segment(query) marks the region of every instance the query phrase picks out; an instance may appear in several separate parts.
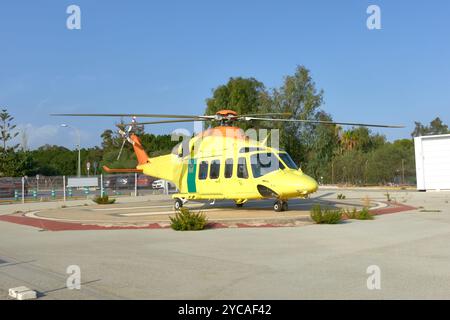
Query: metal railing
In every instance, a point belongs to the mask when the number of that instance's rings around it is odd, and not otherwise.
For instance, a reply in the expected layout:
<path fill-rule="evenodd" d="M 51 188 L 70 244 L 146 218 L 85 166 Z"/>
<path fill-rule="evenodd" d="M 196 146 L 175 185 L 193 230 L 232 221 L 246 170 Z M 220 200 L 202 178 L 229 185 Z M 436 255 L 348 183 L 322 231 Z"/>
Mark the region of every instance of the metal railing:
<path fill-rule="evenodd" d="M 45 176 L 23 177 L 6 177 L 0 178 L 0 203 L 21 203 L 39 201 L 48 201 L 85 199 L 101 195 L 118 196 L 138 196 L 154 194 L 167 194 L 176 192 L 175 186 L 165 181 L 152 177 L 141 174 L 133 173 L 131 174 L 114 174 L 85 177 L 81 177 L 81 179 L 87 179 L 92 183 L 86 186 L 79 185 L 73 187 L 73 182 L 80 178 L 68 176 Z"/>

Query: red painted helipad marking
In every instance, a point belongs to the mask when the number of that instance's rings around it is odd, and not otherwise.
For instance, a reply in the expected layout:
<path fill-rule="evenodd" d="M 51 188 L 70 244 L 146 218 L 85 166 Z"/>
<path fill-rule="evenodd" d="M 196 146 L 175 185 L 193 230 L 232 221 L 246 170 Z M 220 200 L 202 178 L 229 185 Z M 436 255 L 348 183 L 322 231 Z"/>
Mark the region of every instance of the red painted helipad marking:
<path fill-rule="evenodd" d="M 94 225 L 78 223 L 73 223 L 34 218 L 27 217 L 22 215 L 5 215 L 0 217 L 0 221 L 4 221 L 18 224 L 30 226 L 46 230 L 53 231 L 85 230 L 110 230 L 133 229 L 160 229 L 165 227 L 157 223 L 149 224 L 145 226 L 108 226 Z"/>
<path fill-rule="evenodd" d="M 379 215 L 395 213 L 417 209 L 417 208 L 399 203 L 389 203 L 388 201 L 388 207 L 372 210 L 370 210 L 371 213 L 375 215 Z"/>

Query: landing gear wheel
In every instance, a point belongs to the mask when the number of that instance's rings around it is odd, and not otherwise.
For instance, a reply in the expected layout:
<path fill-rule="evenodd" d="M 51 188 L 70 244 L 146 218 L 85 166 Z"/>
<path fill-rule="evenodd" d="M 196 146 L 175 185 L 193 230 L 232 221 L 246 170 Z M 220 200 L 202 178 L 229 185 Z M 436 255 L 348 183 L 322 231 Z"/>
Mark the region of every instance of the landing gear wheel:
<path fill-rule="evenodd" d="M 279 200 L 278 200 L 274 203 L 273 208 L 275 212 L 279 212 L 283 211 L 283 202 Z"/>
<path fill-rule="evenodd" d="M 241 208 L 243 207 L 244 203 L 236 203 L 236 207 Z"/>
<path fill-rule="evenodd" d="M 180 210 L 183 205 L 183 201 L 181 199 L 177 198 L 175 201 L 174 205 L 174 209 L 176 210 Z"/>
<path fill-rule="evenodd" d="M 282 211 L 288 211 L 288 202 L 287 201 L 283 201 L 282 207 Z"/>

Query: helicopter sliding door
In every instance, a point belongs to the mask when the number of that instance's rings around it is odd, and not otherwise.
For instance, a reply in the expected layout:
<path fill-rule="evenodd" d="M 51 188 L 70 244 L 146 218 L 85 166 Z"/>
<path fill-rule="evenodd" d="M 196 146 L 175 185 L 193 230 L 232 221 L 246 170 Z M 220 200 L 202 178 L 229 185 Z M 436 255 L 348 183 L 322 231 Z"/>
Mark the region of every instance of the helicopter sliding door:
<path fill-rule="evenodd" d="M 219 159 L 209 158 L 205 158 L 201 159 L 198 159 L 198 166 L 196 186 L 197 193 L 203 198 L 208 199 L 218 199 L 222 197 L 222 188 L 220 176 L 221 161 Z"/>
<path fill-rule="evenodd" d="M 222 164 L 220 159 L 213 159 L 210 163 L 209 173 L 208 180 L 208 193 L 213 194 L 215 198 L 216 197 L 218 198 L 222 197 L 224 189 L 220 173 Z"/>
<path fill-rule="evenodd" d="M 236 165 L 236 172 L 233 178 L 235 187 L 234 190 L 236 192 L 235 197 L 245 199 L 251 198 L 255 195 L 253 184 L 250 178 L 249 174 L 248 157 L 246 156 L 238 157 Z"/>

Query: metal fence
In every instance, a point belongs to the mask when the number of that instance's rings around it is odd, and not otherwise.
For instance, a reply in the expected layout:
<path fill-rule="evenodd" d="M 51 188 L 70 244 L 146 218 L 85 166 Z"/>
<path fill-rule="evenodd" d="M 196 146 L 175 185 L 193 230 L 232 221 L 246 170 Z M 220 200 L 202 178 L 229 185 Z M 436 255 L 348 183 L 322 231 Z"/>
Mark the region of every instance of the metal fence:
<path fill-rule="evenodd" d="M 177 191 L 174 185 L 166 181 L 140 174 L 120 174 L 102 175 L 86 177 L 50 176 L 18 177 L 6 177 L 0 178 L 0 203 L 21 203 L 39 201 L 73 200 L 90 198 L 102 194 L 112 196 L 139 196 L 153 194 L 166 194 L 173 193 Z M 88 180 L 91 184 L 83 186 L 83 183 L 73 186 L 75 181 Z"/>

